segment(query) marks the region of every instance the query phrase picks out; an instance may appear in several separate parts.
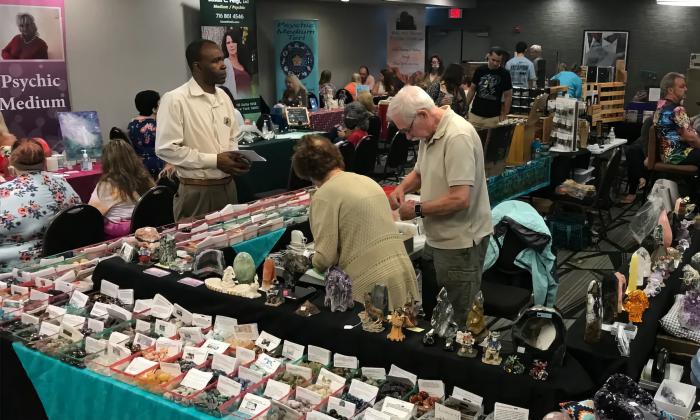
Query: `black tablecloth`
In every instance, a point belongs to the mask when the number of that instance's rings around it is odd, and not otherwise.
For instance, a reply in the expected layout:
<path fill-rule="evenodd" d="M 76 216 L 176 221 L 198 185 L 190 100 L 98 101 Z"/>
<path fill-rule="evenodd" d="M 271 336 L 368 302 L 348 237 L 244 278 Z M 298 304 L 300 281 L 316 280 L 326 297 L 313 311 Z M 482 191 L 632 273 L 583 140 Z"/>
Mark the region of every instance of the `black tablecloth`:
<path fill-rule="evenodd" d="M 463 359 L 438 347 L 424 347 L 421 342 L 422 335 L 406 331 L 407 339 L 401 343 L 390 342 L 386 337 L 388 330 L 375 334 L 364 332 L 359 326 L 351 330 L 343 330 L 345 324 L 358 324 L 359 305 L 354 311 L 345 313 L 331 313 L 322 308 L 322 295 L 315 296 L 314 302 L 322 309 L 322 313 L 309 318 L 302 318 L 292 312 L 302 303 L 289 301 L 277 308 L 265 306 L 262 299 L 252 300 L 231 296 L 210 291 L 203 285 L 195 288 L 178 283 L 179 276 L 173 274 L 160 279 L 143 273 L 145 267 L 134 264 L 127 264 L 117 257 L 100 262 L 93 275 L 96 290 L 103 278 L 115 283 L 122 288 L 134 288 L 136 298 L 151 298 L 156 292 L 196 313 L 228 315 L 237 318 L 240 323 L 258 322 L 261 328 L 272 334 L 302 344 L 318 345 L 340 353 L 357 356 L 362 366 L 388 367 L 393 363 L 426 379 L 443 379 L 449 385 L 458 386 L 482 396 L 488 413 L 497 401 L 530 408 L 532 418 L 539 418 L 556 407 L 559 402 L 586 396 L 592 392 L 593 384 L 583 367 L 573 358 L 567 356 L 563 368 L 551 369 L 548 381 L 544 382 L 535 381 L 527 375 L 516 376 L 505 373 L 502 368 L 483 364 L 479 359 Z"/>
<path fill-rule="evenodd" d="M 12 341 L 2 334 L 0 334 L 0 420 L 41 420 L 47 418 L 40 400 L 37 395 L 35 390 L 12 347 Z"/>
<path fill-rule="evenodd" d="M 619 353 L 615 339 L 610 333 L 603 331 L 601 339 L 598 343 L 589 344 L 583 341 L 585 326 L 585 314 L 578 319 L 567 332 L 567 351 L 585 366 L 595 384 L 600 386 L 614 372 L 624 373 L 633 379 L 638 380 L 648 360 L 652 357 L 659 325 L 659 320 L 666 314 L 673 304 L 675 294 L 679 293 L 681 284 L 682 268 L 700 248 L 700 231 L 691 231 L 693 240 L 689 249 L 685 252 L 683 260 L 678 269 L 665 281 L 666 286 L 657 296 L 650 298 L 650 307 L 644 312 L 641 324 L 637 324 L 638 330 L 636 337 L 630 343 L 630 357 L 623 357 Z M 626 312 L 619 315 L 618 321 L 627 322 L 628 318 Z"/>
<path fill-rule="evenodd" d="M 241 149 L 253 150 L 265 158 L 268 162 L 253 162 L 249 174 L 235 177 L 238 197 L 238 202 L 243 203 L 255 200 L 254 194 L 279 189 L 287 189 L 291 165 L 291 157 L 293 153 L 293 148 L 299 140 L 288 138 L 278 139 L 259 141 L 249 145 L 241 145 Z"/>

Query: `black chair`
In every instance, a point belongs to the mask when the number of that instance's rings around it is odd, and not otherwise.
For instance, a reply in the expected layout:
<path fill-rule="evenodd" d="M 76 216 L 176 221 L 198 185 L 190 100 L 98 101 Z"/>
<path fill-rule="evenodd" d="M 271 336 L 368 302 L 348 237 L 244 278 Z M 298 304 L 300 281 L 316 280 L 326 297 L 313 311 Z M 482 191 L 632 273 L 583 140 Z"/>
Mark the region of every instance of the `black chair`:
<path fill-rule="evenodd" d="M 346 171 L 353 172 L 354 170 L 355 155 L 356 153 L 355 147 L 353 144 L 346 141 L 342 141 L 338 146 L 340 152 L 343 157 Z"/>
<path fill-rule="evenodd" d="M 381 128 L 381 120 L 378 116 L 374 115 L 373 115 L 369 117 L 368 122 L 368 128 L 367 130 L 368 134 L 373 136 L 378 139 L 380 138 Z"/>
<path fill-rule="evenodd" d="M 354 99 L 352 94 L 347 90 L 343 88 L 340 88 L 336 93 L 334 97 L 334 99 L 338 100 L 342 95 L 344 92 L 345 98 L 345 104 L 351 103 Z"/>
<path fill-rule="evenodd" d="M 164 186 L 155 186 L 149 190 L 140 198 L 135 207 L 132 215 L 130 232 L 132 233 L 142 227 L 157 227 L 171 224 L 175 222 L 173 211 L 173 202 L 175 193 L 171 188 Z"/>
<path fill-rule="evenodd" d="M 404 133 L 397 131 L 394 136 L 391 142 L 384 166 L 383 173 L 377 177 L 383 180 L 394 177 L 397 183 L 399 181 L 399 177 L 403 175 L 406 166 L 408 161 L 408 156 L 411 143 Z"/>
<path fill-rule="evenodd" d="M 355 152 L 355 159 L 353 167 L 353 172 L 367 176 L 372 176 L 374 173 L 378 151 L 378 142 L 375 137 L 368 135 L 363 138 L 357 146 Z"/>
<path fill-rule="evenodd" d="M 50 222 L 45 232 L 43 240 L 43 256 L 49 256 L 100 242 L 104 240 L 104 220 L 102 214 L 95 208 L 86 204 L 80 204 L 60 211 Z"/>
<path fill-rule="evenodd" d="M 310 181 L 304 180 L 298 177 L 290 165 L 290 171 L 289 173 L 287 187 L 270 190 L 256 193 L 253 195 L 255 200 L 258 200 L 279 195 L 285 193 L 289 191 L 293 191 L 311 186 L 312 184 Z"/>
<path fill-rule="evenodd" d="M 484 157 L 485 172 L 487 177 L 499 175 L 505 170 L 507 157 L 510 149 L 513 135 L 516 125 L 512 124 L 495 127 L 487 130 L 479 130 L 479 134 L 482 142 Z"/>

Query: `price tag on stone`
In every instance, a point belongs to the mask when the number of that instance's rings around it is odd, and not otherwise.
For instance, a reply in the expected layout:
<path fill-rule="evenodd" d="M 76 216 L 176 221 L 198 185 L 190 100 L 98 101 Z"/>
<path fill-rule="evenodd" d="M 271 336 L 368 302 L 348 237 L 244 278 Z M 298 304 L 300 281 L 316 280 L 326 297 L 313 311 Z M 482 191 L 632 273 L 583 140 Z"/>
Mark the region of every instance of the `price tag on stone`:
<path fill-rule="evenodd" d="M 235 371 L 238 363 L 236 358 L 223 354 L 214 353 L 212 359 L 212 363 L 211 367 L 216 370 L 220 370 L 224 372 L 228 375 Z"/>
<path fill-rule="evenodd" d="M 204 342 L 204 337 L 201 331 L 201 328 L 197 327 L 180 327 L 179 332 L 180 336 L 184 341 L 197 344 Z"/>
<path fill-rule="evenodd" d="M 33 301 L 48 301 L 50 297 L 50 295 L 46 293 L 40 291 L 36 289 L 31 289 L 30 294 L 30 300 Z"/>
<path fill-rule="evenodd" d="M 232 379 L 225 376 L 219 376 L 217 385 L 217 389 L 223 396 L 231 397 L 240 395 L 242 388 L 241 384 L 237 382 Z"/>
<path fill-rule="evenodd" d="M 386 370 L 383 368 L 365 367 L 361 368 L 362 375 L 368 378 L 376 380 L 380 380 L 382 381 L 386 379 Z"/>
<path fill-rule="evenodd" d="M 71 298 L 68 304 L 77 308 L 81 308 L 85 307 L 89 299 L 87 295 L 78 290 L 74 290 L 72 293 Z"/>
<path fill-rule="evenodd" d="M 95 339 L 89 336 L 85 338 L 85 350 L 87 354 L 91 354 L 101 352 L 105 350 L 108 344 L 106 340 L 102 339 Z"/>
<path fill-rule="evenodd" d="M 255 351 L 241 347 L 236 347 L 236 357 L 240 362 L 242 364 L 246 364 L 253 361 L 253 359 L 254 361 L 256 356 Z"/>
<path fill-rule="evenodd" d="M 257 396 L 251 393 L 247 393 L 244 397 L 239 407 L 239 411 L 246 415 L 250 416 L 250 418 L 254 418 L 269 408 L 271 404 L 270 400 L 263 397 Z"/>
<path fill-rule="evenodd" d="M 151 331 L 151 323 L 145 321 L 138 319 L 140 320 L 136 320 L 135 329 L 136 331 L 141 332 L 147 332 L 147 333 Z"/>
<path fill-rule="evenodd" d="M 129 364 L 124 371 L 125 374 L 130 375 L 136 375 L 141 373 L 158 365 L 158 362 L 151 361 L 142 357 L 135 357 Z"/>
<path fill-rule="evenodd" d="M 454 387 L 453 390 L 452 397 L 463 401 L 471 403 L 480 407 L 483 401 L 483 397 L 472 393 L 462 389 L 458 387 Z"/>
<path fill-rule="evenodd" d="M 373 403 L 378 393 L 379 389 L 378 387 L 367 384 L 356 379 L 352 379 L 348 393 L 353 396 L 371 404 Z"/>
<path fill-rule="evenodd" d="M 187 310 L 183 307 L 178 304 L 173 304 L 173 314 L 176 318 L 180 320 L 186 325 L 192 325 L 193 316 L 191 312 Z"/>
<path fill-rule="evenodd" d="M 100 288 L 100 293 L 104 294 L 105 295 L 116 299 L 118 298 L 119 286 L 111 282 L 106 280 L 102 280 Z"/>
<path fill-rule="evenodd" d="M 352 418 L 355 414 L 356 407 L 354 403 L 349 402 L 336 397 L 330 396 L 328 402 L 328 411 L 334 410 L 341 416 L 349 419 Z"/>
<path fill-rule="evenodd" d="M 155 333 L 165 337 L 174 337 L 177 333 L 177 328 L 175 324 L 161 320 L 160 318 L 155 321 L 155 327 L 154 331 Z"/>
<path fill-rule="evenodd" d="M 323 380 L 330 381 L 331 383 L 331 391 L 333 392 L 341 388 L 345 385 L 346 379 L 343 377 L 331 372 L 324 368 L 320 370 L 317 380 L 317 384 Z"/>
<path fill-rule="evenodd" d="M 359 364 L 357 357 L 352 356 L 348 356 L 336 353 L 334 355 L 334 367 L 340 368 L 357 369 Z"/>
<path fill-rule="evenodd" d="M 132 289 L 120 289 L 118 292 L 118 298 L 121 303 L 125 305 L 130 305 L 134 303 L 134 290 Z"/>
<path fill-rule="evenodd" d="M 229 348 L 229 344 L 225 342 L 216 340 L 209 338 L 211 339 L 207 339 L 201 347 L 205 349 L 210 354 L 221 354 L 225 352 Z"/>
<path fill-rule="evenodd" d="M 95 333 L 100 332 L 104 330 L 104 323 L 103 321 L 91 318 L 87 318 L 87 325 L 88 329 L 93 331 Z"/>
<path fill-rule="evenodd" d="M 54 289 L 65 293 L 70 293 L 76 287 L 71 283 L 69 283 L 64 281 L 56 280 L 54 284 Z"/>
<path fill-rule="evenodd" d="M 201 348 L 190 346 L 185 346 L 183 350 L 183 355 L 181 359 L 194 362 L 197 366 L 205 362 L 207 358 L 207 354 L 206 350 Z"/>
<path fill-rule="evenodd" d="M 302 358 L 304 354 L 304 345 L 297 344 L 287 340 L 285 340 L 283 344 L 283 348 L 282 352 L 282 356 L 291 361 L 295 361 Z"/>
<path fill-rule="evenodd" d="M 260 382 L 263 378 L 262 373 L 253 370 L 244 366 L 240 366 L 238 372 L 238 377 L 242 379 L 249 380 L 253 384 Z"/>
<path fill-rule="evenodd" d="M 285 397 L 291 392 L 291 388 L 288 384 L 280 382 L 271 379 L 267 381 L 265 390 L 263 395 L 273 400 L 279 401 Z"/>
<path fill-rule="evenodd" d="M 160 361 L 160 369 L 165 373 L 174 377 L 180 376 L 181 372 L 181 368 L 179 364 L 180 363 L 170 363 Z"/>
<path fill-rule="evenodd" d="M 309 345 L 307 353 L 309 361 L 320 363 L 326 367 L 330 362 L 331 354 L 330 350 L 323 348 L 311 345 Z"/>
<path fill-rule="evenodd" d="M 308 367 L 304 366 L 294 365 L 296 364 L 287 363 L 285 367 L 286 371 L 291 374 L 299 376 L 307 380 L 311 380 L 313 375 L 312 369 Z"/>
<path fill-rule="evenodd" d="M 22 313 L 21 316 L 21 323 L 27 325 L 37 325 L 40 323 L 40 319 L 37 317 L 26 313 Z"/>
<path fill-rule="evenodd" d="M 47 336 L 53 336 L 59 333 L 61 329 L 62 328 L 58 325 L 53 324 L 48 322 L 41 322 L 39 330 L 39 334 Z"/>
<path fill-rule="evenodd" d="M 409 402 L 404 401 L 391 397 L 387 397 L 383 400 L 382 409 L 380 409 L 384 412 L 389 409 L 397 410 L 398 411 L 409 415 L 412 414 L 414 409 L 415 409 L 415 405 Z"/>
<path fill-rule="evenodd" d="M 202 328 L 207 328 L 211 326 L 212 324 L 212 316 L 200 314 L 193 313 L 192 316 L 192 324 L 195 326 Z"/>
<path fill-rule="evenodd" d="M 131 351 L 123 345 L 119 344 L 116 344 L 108 343 L 108 353 L 113 355 L 119 359 L 123 359 L 130 356 L 131 355 Z"/>
<path fill-rule="evenodd" d="M 427 393 L 431 396 L 440 399 L 444 398 L 445 394 L 445 385 L 443 381 L 437 380 L 427 380 L 419 379 L 418 382 L 419 391 L 423 391 Z"/>
<path fill-rule="evenodd" d="M 202 390 L 208 385 L 211 380 L 213 376 L 213 372 L 203 372 L 195 368 L 191 368 L 187 373 L 181 382 L 180 385 L 197 390 Z"/>
<path fill-rule="evenodd" d="M 458 410 L 452 409 L 447 407 L 442 404 L 435 402 L 435 420 L 461 420 L 461 414 Z"/>
<path fill-rule="evenodd" d="M 267 354 L 261 353 L 254 364 L 268 374 L 272 374 L 278 370 L 281 364 L 280 360 L 270 356 Z"/>
<path fill-rule="evenodd" d="M 140 333 L 136 333 L 135 337 L 134 338 L 134 344 L 135 344 L 139 345 L 141 349 L 143 349 L 151 347 L 155 345 L 156 339 L 144 335 Z"/>
<path fill-rule="evenodd" d="M 259 336 L 255 342 L 256 345 L 266 351 L 271 351 L 278 347 L 281 343 L 281 339 L 270 334 L 265 331 L 262 331 Z"/>

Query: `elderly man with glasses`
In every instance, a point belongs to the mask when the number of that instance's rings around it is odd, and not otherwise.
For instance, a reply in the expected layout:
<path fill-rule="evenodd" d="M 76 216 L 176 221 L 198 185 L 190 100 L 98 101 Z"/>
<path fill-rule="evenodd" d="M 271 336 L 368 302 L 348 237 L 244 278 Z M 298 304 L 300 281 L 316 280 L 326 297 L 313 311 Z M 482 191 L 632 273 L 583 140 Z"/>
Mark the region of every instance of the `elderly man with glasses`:
<path fill-rule="evenodd" d="M 445 286 L 455 310 L 455 322 L 463 326 L 474 297 L 480 289 L 482 269 L 489 237 L 493 230 L 484 166 L 483 150 L 479 136 L 471 124 L 451 110 L 449 106 L 437 107 L 428 94 L 419 87 L 406 86 L 391 100 L 387 115 L 409 139 L 420 139 L 417 163 L 414 168 L 389 197 L 392 208 L 398 209 L 402 220 L 422 217 L 427 239 L 423 259 L 425 264 L 423 275 L 423 304 L 428 314 L 432 311 L 438 289 Z M 420 190 L 421 202 L 405 200 L 405 194 Z"/>

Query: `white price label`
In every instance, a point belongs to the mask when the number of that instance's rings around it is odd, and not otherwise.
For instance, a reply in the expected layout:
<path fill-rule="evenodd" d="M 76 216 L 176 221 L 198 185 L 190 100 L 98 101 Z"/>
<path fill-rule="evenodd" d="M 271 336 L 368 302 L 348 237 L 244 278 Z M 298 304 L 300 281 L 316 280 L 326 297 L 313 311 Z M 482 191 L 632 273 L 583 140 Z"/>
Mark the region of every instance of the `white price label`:
<path fill-rule="evenodd" d="M 29 314 L 23 313 L 21 315 L 21 323 L 27 325 L 37 325 L 40 323 L 40 319 L 37 317 Z"/>
<path fill-rule="evenodd" d="M 54 289 L 62 292 L 69 293 L 73 290 L 74 290 L 75 286 L 71 283 L 59 280 L 56 280 L 54 284 Z"/>
<path fill-rule="evenodd" d="M 242 388 L 241 383 L 237 382 L 232 379 L 225 376 L 219 376 L 217 386 L 217 390 L 222 394 L 228 397 L 231 397 L 240 395 Z"/>
<path fill-rule="evenodd" d="M 391 416 L 390 416 L 375 409 L 370 407 L 371 408 L 367 408 L 364 412 L 364 419 L 367 420 L 392 420 Z"/>
<path fill-rule="evenodd" d="M 454 387 L 453 390 L 452 397 L 481 407 L 483 401 L 483 397 L 473 393 L 469 392 L 458 387 Z"/>
<path fill-rule="evenodd" d="M 25 295 L 29 293 L 29 288 L 27 287 L 23 287 L 14 284 L 10 286 L 11 294 L 14 295 Z"/>
<path fill-rule="evenodd" d="M 285 340 L 283 344 L 283 348 L 282 353 L 283 357 L 291 361 L 295 361 L 302 358 L 304 354 L 304 346 L 287 340 Z"/>
<path fill-rule="evenodd" d="M 411 373 L 398 367 L 397 366 L 392 364 L 388 375 L 391 376 L 395 377 L 399 377 L 408 379 L 411 383 L 413 385 L 415 385 L 417 380 L 417 375 Z"/>
<path fill-rule="evenodd" d="M 180 385 L 197 390 L 202 390 L 208 385 L 211 380 L 213 376 L 213 372 L 203 372 L 195 368 L 191 368 L 187 373 L 181 382 Z"/>
<path fill-rule="evenodd" d="M 524 408 L 509 405 L 497 402 L 494 406 L 494 420 L 527 420 L 529 417 L 529 410 Z"/>
<path fill-rule="evenodd" d="M 62 318 L 62 323 L 63 323 L 76 328 L 81 329 L 85 322 L 85 317 L 65 313 Z"/>
<path fill-rule="evenodd" d="M 452 409 L 447 407 L 442 404 L 435 402 L 435 420 L 461 420 L 461 414 L 458 410 Z"/>
<path fill-rule="evenodd" d="M 323 400 L 323 396 L 317 393 L 307 389 L 308 388 L 297 387 L 296 390 L 295 399 L 308 402 L 312 405 L 318 405 Z"/>
<path fill-rule="evenodd" d="M 136 344 L 139 345 L 142 350 L 151 347 L 155 345 L 156 341 L 156 339 L 152 338 L 140 333 L 136 333 L 136 334 L 133 341 L 135 345 Z"/>
<path fill-rule="evenodd" d="M 207 358 L 207 354 L 206 350 L 201 348 L 189 346 L 185 346 L 183 350 L 183 357 L 182 355 L 183 360 L 191 361 L 195 363 L 196 365 L 200 365 L 205 362 Z"/>
<path fill-rule="evenodd" d="M 33 301 L 48 301 L 50 297 L 50 295 L 46 293 L 40 291 L 36 289 L 31 289 L 30 294 L 30 300 Z"/>
<path fill-rule="evenodd" d="M 277 401 L 281 400 L 285 397 L 291 392 L 291 388 L 288 384 L 280 382 L 271 379 L 267 381 L 265 390 L 263 395 L 269 398 Z"/>
<path fill-rule="evenodd" d="M 193 314 L 178 304 L 173 304 L 173 314 L 176 318 L 181 320 L 185 325 L 192 325 L 193 318 Z"/>
<path fill-rule="evenodd" d="M 211 326 L 212 324 L 212 316 L 208 315 L 199 314 L 193 313 L 192 316 L 192 324 L 195 326 L 202 328 L 207 328 Z"/>
<path fill-rule="evenodd" d="M 220 370 L 224 372 L 228 375 L 234 372 L 236 368 L 238 363 L 236 358 L 223 354 L 217 354 L 213 354 L 211 367 L 216 370 Z"/>
<path fill-rule="evenodd" d="M 352 379 L 348 393 L 353 396 L 371 404 L 373 403 L 378 393 L 379 389 L 378 387 L 367 384 L 356 379 Z"/>
<path fill-rule="evenodd" d="M 151 323 L 141 320 L 136 320 L 135 326 L 135 330 L 139 332 L 147 332 L 147 333 L 151 331 Z"/>
<path fill-rule="evenodd" d="M 280 360 L 270 356 L 267 354 L 263 353 L 256 359 L 255 365 L 264 371 L 268 374 L 272 374 L 278 370 L 281 364 Z"/>
<path fill-rule="evenodd" d="M 100 287 L 100 293 L 101 293 L 107 296 L 117 299 L 118 297 L 119 290 L 119 286 L 111 282 L 106 280 L 102 280 Z"/>
<path fill-rule="evenodd" d="M 112 344 L 122 344 L 122 345 L 126 344 L 130 341 L 130 337 L 128 335 L 118 332 L 114 331 L 116 332 L 112 332 L 109 338 L 109 343 Z"/>
<path fill-rule="evenodd" d="M 214 328 L 213 328 L 215 332 L 223 336 L 227 336 L 232 335 L 234 331 L 234 327 L 238 324 L 237 319 L 221 315 L 217 315 L 215 319 Z"/>
<path fill-rule="evenodd" d="M 349 402 L 336 397 L 330 396 L 328 402 L 328 411 L 332 410 L 336 410 L 339 415 L 346 418 L 352 418 L 355 414 L 356 407 L 354 403 Z"/>
<path fill-rule="evenodd" d="M 66 309 L 52 305 L 48 305 L 46 311 L 48 314 L 49 318 L 53 319 L 62 316 L 66 313 Z"/>
<path fill-rule="evenodd" d="M 229 347 L 229 343 L 212 339 L 207 339 L 201 347 L 205 349 L 210 354 L 221 354 L 225 352 Z"/>
<path fill-rule="evenodd" d="M 378 380 L 382 381 L 386 379 L 386 370 L 383 368 L 365 367 L 361 368 L 362 375 L 370 379 Z"/>
<path fill-rule="evenodd" d="M 175 362 L 176 363 L 170 363 L 160 361 L 160 369 L 165 373 L 173 377 L 178 377 L 181 373 L 181 368 L 179 363 Z"/>
<path fill-rule="evenodd" d="M 175 324 L 161 320 L 160 318 L 155 321 L 155 327 L 154 331 L 155 333 L 165 337 L 174 337 L 177 333 L 177 328 Z"/>
<path fill-rule="evenodd" d="M 132 313 L 129 311 L 118 306 L 114 304 L 110 304 L 107 309 L 108 314 L 113 318 L 122 320 L 127 321 L 132 320 Z"/>
<path fill-rule="evenodd" d="M 135 357 L 129 364 L 124 371 L 125 374 L 133 376 L 140 374 L 144 372 L 149 369 L 151 369 L 158 365 L 158 362 L 151 361 L 142 357 Z"/>
<path fill-rule="evenodd" d="M 246 364 L 254 360 L 256 356 L 255 351 L 241 347 L 236 347 L 236 357 L 240 362 L 242 364 Z"/>
<path fill-rule="evenodd" d="M 134 303 L 134 290 L 132 289 L 120 289 L 118 292 L 118 298 L 121 303 L 125 305 L 130 305 Z"/>
<path fill-rule="evenodd" d="M 431 396 L 442 400 L 445 396 L 445 385 L 443 381 L 437 380 L 427 380 L 419 379 L 418 382 L 419 391 L 423 391 L 427 393 Z"/>
<path fill-rule="evenodd" d="M 85 349 L 86 353 L 91 354 L 100 352 L 105 350 L 108 344 L 106 340 L 102 339 L 98 340 L 91 337 L 85 337 Z"/>
<path fill-rule="evenodd" d="M 82 308 L 85 307 L 89 299 L 87 295 L 78 290 L 74 290 L 72 293 L 71 298 L 69 302 L 70 305 L 78 308 Z"/>
<path fill-rule="evenodd" d="M 334 355 L 334 367 L 343 368 L 353 369 L 357 369 L 359 365 L 359 361 L 358 361 L 357 357 L 352 356 L 348 356 L 336 353 Z"/>
<path fill-rule="evenodd" d="M 62 328 L 58 325 L 53 324 L 48 322 L 42 322 L 39 329 L 39 334 L 47 336 L 53 336 L 59 333 L 61 329 Z"/>
<path fill-rule="evenodd" d="M 296 375 L 306 379 L 307 380 L 312 380 L 313 372 L 311 368 L 304 366 L 295 365 L 288 362 L 285 367 L 286 371 L 294 375 Z"/>
<path fill-rule="evenodd" d="M 263 379 L 262 373 L 253 370 L 244 366 L 240 366 L 238 372 L 238 377 L 250 381 L 252 385 L 259 382 Z"/>
<path fill-rule="evenodd" d="M 330 362 L 331 356 L 331 351 L 324 348 L 310 345 L 308 347 L 307 355 L 309 361 L 320 363 L 326 367 Z"/>
<path fill-rule="evenodd" d="M 103 321 L 91 318 L 88 318 L 87 322 L 87 326 L 89 330 L 91 330 L 95 333 L 100 332 L 104 330 L 104 323 Z"/>
<path fill-rule="evenodd" d="M 181 327 L 179 330 L 179 334 L 182 339 L 187 342 L 198 344 L 204 342 L 204 336 L 201 331 L 200 327 Z"/>
<path fill-rule="evenodd" d="M 181 351 L 182 345 L 181 341 L 174 340 L 165 337 L 161 337 L 156 340 L 156 350 L 167 349 L 167 357 L 173 356 L 177 354 Z"/>
<path fill-rule="evenodd" d="M 281 344 L 281 339 L 266 332 L 267 331 L 262 331 L 259 336 L 255 342 L 256 346 L 266 351 L 271 351 L 277 348 Z"/>
<path fill-rule="evenodd" d="M 242 340 L 248 340 L 255 341 L 259 336 L 257 323 L 253 324 L 240 324 L 233 327 L 233 332 L 235 337 Z"/>
<path fill-rule="evenodd" d="M 239 411 L 253 418 L 255 417 L 269 408 L 271 404 L 270 400 L 263 397 L 257 396 L 251 393 L 247 393 L 244 397 L 239 407 Z"/>
<path fill-rule="evenodd" d="M 98 302 L 93 305 L 90 315 L 91 317 L 100 318 L 107 318 L 109 314 L 108 309 L 109 307 L 110 306 L 104 303 Z"/>

